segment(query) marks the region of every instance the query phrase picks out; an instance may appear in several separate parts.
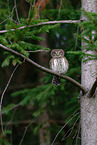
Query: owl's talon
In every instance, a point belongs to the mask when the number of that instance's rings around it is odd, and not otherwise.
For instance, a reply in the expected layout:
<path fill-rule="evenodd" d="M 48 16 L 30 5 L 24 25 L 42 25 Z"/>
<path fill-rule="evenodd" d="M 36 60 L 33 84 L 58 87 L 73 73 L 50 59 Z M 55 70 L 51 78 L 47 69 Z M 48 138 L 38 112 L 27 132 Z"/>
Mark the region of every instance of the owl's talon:
<path fill-rule="evenodd" d="M 52 84 L 55 85 L 59 86 L 60 84 L 60 77 L 54 76 L 53 77 Z"/>

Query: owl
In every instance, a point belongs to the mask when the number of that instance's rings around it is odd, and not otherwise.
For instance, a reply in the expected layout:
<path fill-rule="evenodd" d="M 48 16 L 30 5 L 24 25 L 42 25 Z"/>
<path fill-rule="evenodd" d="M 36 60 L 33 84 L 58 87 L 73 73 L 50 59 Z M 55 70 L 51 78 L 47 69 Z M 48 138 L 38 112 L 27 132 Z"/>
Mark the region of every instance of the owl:
<path fill-rule="evenodd" d="M 64 51 L 61 49 L 53 49 L 51 52 L 52 59 L 50 61 L 50 69 L 57 73 L 64 74 L 66 73 L 69 67 L 68 61 L 67 60 L 64 56 Z M 53 77 L 52 84 L 56 85 L 60 85 L 60 77 L 58 77 L 54 75 Z"/>

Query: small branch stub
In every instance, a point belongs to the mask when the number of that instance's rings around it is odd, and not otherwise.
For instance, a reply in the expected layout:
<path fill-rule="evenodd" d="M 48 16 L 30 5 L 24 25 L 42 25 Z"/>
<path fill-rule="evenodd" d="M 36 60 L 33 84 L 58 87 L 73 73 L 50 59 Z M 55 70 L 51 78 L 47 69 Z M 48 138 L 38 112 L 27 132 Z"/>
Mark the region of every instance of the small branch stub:
<path fill-rule="evenodd" d="M 95 92 L 97 88 L 97 77 L 96 80 L 93 85 L 90 91 L 89 90 L 89 94 L 88 97 L 91 98 L 91 97 L 95 97 Z"/>

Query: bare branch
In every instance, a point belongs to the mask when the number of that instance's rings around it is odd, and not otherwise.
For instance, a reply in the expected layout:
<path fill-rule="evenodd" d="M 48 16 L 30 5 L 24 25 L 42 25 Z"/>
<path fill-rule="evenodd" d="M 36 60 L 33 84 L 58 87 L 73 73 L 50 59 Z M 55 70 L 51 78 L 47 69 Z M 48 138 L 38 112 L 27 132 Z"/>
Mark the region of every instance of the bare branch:
<path fill-rule="evenodd" d="M 2 94 L 0 104 L 0 109 L 1 121 L 1 126 L 3 134 L 4 134 L 3 125 L 2 119 L 2 115 L 1 111 L 3 99 L 5 93 L 9 85 L 14 74 L 19 65 L 20 64 L 18 64 L 13 71 L 11 75 L 5 88 Z"/>
<path fill-rule="evenodd" d="M 20 22 L 17 9 L 16 0 L 14 0 L 14 4 L 15 6 L 17 19 L 20 25 Z"/>
<path fill-rule="evenodd" d="M 68 122 L 62 127 L 55 137 L 51 145 L 54 145 L 54 143 L 56 139 L 60 133 L 66 126 L 73 118 L 79 114 L 79 112 L 77 112 L 74 116 L 70 118 Z"/>
<path fill-rule="evenodd" d="M 49 50 L 45 50 L 41 49 L 40 50 L 32 51 L 27 51 L 30 53 L 42 52 L 49 52 Z"/>
<path fill-rule="evenodd" d="M 24 139 L 26 133 L 30 125 L 31 126 L 35 121 L 34 119 L 31 123 L 30 121 L 30 124 L 25 127 L 25 131 L 24 132 L 21 140 L 19 144 L 20 145 L 21 145 Z"/>
<path fill-rule="evenodd" d="M 12 85 L 11 84 L 7 90 L 6 90 L 8 93 L 16 91 L 27 88 L 31 88 L 35 87 L 35 83 L 26 83 L 24 84 Z M 0 96 L 2 94 L 0 90 Z"/>
<path fill-rule="evenodd" d="M 7 18 L 1 22 L 0 21 L 0 25 L 7 21 L 10 17 L 11 20 L 13 20 L 11 17 L 12 13 L 13 15 L 14 9 L 16 7 L 13 7 L 11 14 L 9 14 L 8 18 Z M 8 6 L 9 9 L 9 0 L 7 0 Z M 15 20 L 14 22 L 16 23 Z"/>
<path fill-rule="evenodd" d="M 28 17 L 29 18 L 31 10 L 32 4 L 30 1 L 30 6 L 29 10 Z"/>
<path fill-rule="evenodd" d="M 81 123 L 82 122 L 79 122 L 78 131 L 77 131 L 76 144 L 74 145 L 77 145 L 78 140 L 80 131 Z"/>
<path fill-rule="evenodd" d="M 74 23 L 79 23 L 81 21 L 79 20 L 63 20 L 59 21 L 55 21 L 43 22 L 33 25 L 28 26 L 29 27 L 39 26 L 43 25 L 52 24 L 57 24 L 60 23 L 60 24 L 64 23 L 62 24 L 67 23 L 71 24 Z M 0 33 L 5 33 L 9 31 L 9 30 L 1 30 Z M 27 27 L 27 26 L 23 26 L 19 28 L 16 28 L 18 29 L 23 29 Z M 10 29 L 10 32 L 11 31 L 15 31 L 16 29 Z"/>
<path fill-rule="evenodd" d="M 73 126 L 68 130 L 67 133 L 64 135 L 64 137 L 62 138 L 62 141 L 67 139 L 66 138 L 68 138 L 71 134 L 80 116 L 79 115 L 75 122 L 74 122 Z M 70 132 L 70 133 L 69 132 Z M 69 133 L 69 134 L 68 133 Z M 68 135 L 67 134 L 68 134 Z"/>
<path fill-rule="evenodd" d="M 62 0 L 60 0 L 60 4 L 58 17 L 60 16 L 60 13 L 62 5 Z"/>
<path fill-rule="evenodd" d="M 19 103 L 10 108 L 2 112 L 1 114 L 4 114 L 22 105 L 20 104 L 22 103 Z"/>
<path fill-rule="evenodd" d="M 4 22 L 8 20 L 8 18 L 3 21 L 1 23 L 0 21 L 0 25 L 4 23 Z"/>
<path fill-rule="evenodd" d="M 7 122 L 8 126 L 15 125 L 15 126 L 18 125 L 27 125 L 31 123 L 32 121 L 34 125 L 35 124 L 38 124 L 38 121 L 34 119 L 30 120 L 31 119 L 27 120 L 29 119 L 25 120 L 17 121 L 12 121 L 4 122 L 4 124 L 5 126 Z"/>
<path fill-rule="evenodd" d="M 8 48 L 5 46 L 1 44 L 0 43 L 0 47 L 3 48 L 3 49 L 8 51 L 22 58 L 33 65 L 37 68 L 40 69 L 40 70 L 53 75 L 59 76 L 59 77 L 68 81 L 72 83 L 76 86 L 81 90 L 84 92 L 82 93 L 86 93 L 87 92 L 85 88 L 79 83 L 75 80 L 65 75 L 62 75 L 52 71 L 52 70 L 46 68 L 36 63 L 30 59 L 26 57 L 22 54 L 20 54 L 20 53 L 13 50 L 9 48 Z"/>
<path fill-rule="evenodd" d="M 90 91 L 89 92 L 88 98 L 89 97 L 90 98 L 96 95 L 94 95 L 94 94 L 97 88 L 97 77 Z"/>

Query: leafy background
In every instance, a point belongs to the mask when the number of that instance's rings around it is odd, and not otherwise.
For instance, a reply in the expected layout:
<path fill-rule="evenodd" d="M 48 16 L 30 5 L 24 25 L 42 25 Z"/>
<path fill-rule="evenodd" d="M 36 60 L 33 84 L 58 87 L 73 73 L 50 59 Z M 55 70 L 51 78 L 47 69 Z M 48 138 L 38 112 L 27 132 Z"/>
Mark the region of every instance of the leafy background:
<path fill-rule="evenodd" d="M 63 144 L 67 145 L 76 144 L 80 145 L 80 96 L 80 90 L 76 88 L 73 84 L 65 80 L 61 80 L 61 86 L 52 86 L 52 76 L 44 73 L 38 70 L 20 58 L 8 52 L 4 51 L 0 48 L 0 65 L 1 63 L 0 72 L 0 93 L 1 95 L 15 66 L 19 63 L 19 66 L 16 71 L 6 92 L 3 99 L 2 110 L 3 124 L 5 135 L 0 130 L 0 144 L 3 145 L 32 145 L 30 144 L 36 145 L 41 143 L 41 133 L 45 133 L 44 137 L 45 145 L 50 145 L 56 135 L 64 125 L 68 122 L 66 126 L 61 132 L 55 142 L 56 145 Z M 96 18 L 97 14 L 93 13 L 88 13 L 84 12 L 89 21 L 87 22 L 82 21 L 80 24 L 67 24 L 41 25 L 37 26 L 38 23 L 47 22 L 53 20 L 76 20 L 80 19 L 81 12 L 80 7 L 80 0 L 67 0 L 63 1 L 57 0 L 45 0 L 41 1 L 37 0 L 35 4 L 35 0 L 23 0 L 17 1 L 17 6 L 18 7 L 14 7 L 15 3 L 10 0 L 6 1 L 4 0 L 0 2 L 0 30 L 8 30 L 8 33 L 0 33 L 0 43 L 22 54 L 40 64 L 45 66 L 49 68 L 50 52 L 53 48 L 63 49 L 68 60 L 69 64 L 69 71 L 65 74 L 80 82 L 81 64 L 81 58 L 86 54 L 81 52 L 81 44 L 80 40 L 82 39 L 88 43 L 86 50 L 92 50 L 97 51 L 96 34 L 97 33 L 93 33 L 94 39 L 93 43 L 91 40 L 92 34 L 92 30 L 97 31 L 96 22 L 97 24 Z M 24 26 L 25 24 L 25 29 L 17 29 Z M 79 114 L 72 118 L 78 111 Z M 94 59 L 97 58 L 97 56 L 93 55 Z M 16 8 L 18 12 L 18 16 L 17 18 Z M 83 36 L 85 35 L 89 38 L 87 39 Z M 11 31 L 11 29 L 15 29 L 15 31 Z M 87 59 L 91 59 L 90 55 Z M 43 52 L 38 52 L 42 49 Z M 84 29 L 84 33 L 80 33 L 83 31 Z M 71 118 L 71 121 L 68 120 Z"/>

